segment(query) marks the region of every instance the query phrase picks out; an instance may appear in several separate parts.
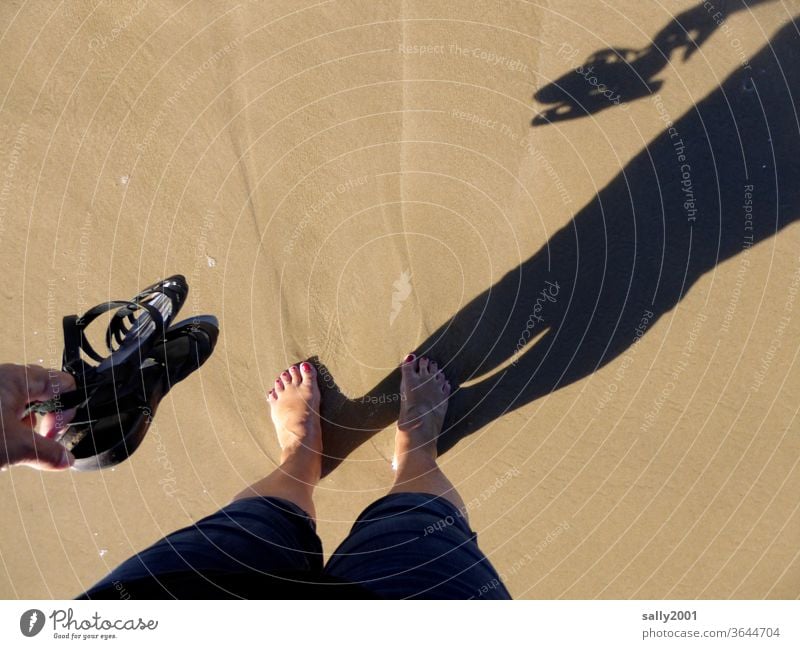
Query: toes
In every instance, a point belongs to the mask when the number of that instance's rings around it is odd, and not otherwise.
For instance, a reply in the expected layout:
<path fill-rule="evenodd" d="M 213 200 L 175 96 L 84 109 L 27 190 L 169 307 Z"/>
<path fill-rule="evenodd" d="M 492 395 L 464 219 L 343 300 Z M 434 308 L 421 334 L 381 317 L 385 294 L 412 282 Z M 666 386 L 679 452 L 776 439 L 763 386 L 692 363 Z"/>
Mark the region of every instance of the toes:
<path fill-rule="evenodd" d="M 438 370 L 438 366 L 437 363 L 431 360 L 430 362 L 429 360 L 429 372 L 432 374 L 436 374 Z"/>
<path fill-rule="evenodd" d="M 437 371 L 434 376 L 434 380 L 437 382 L 441 382 L 444 381 L 444 375 L 442 371 Z"/>
<path fill-rule="evenodd" d="M 289 370 L 285 370 L 285 371 L 281 373 L 280 377 L 285 385 L 290 385 L 292 382 L 292 375 L 287 371 Z"/>
<path fill-rule="evenodd" d="M 419 361 L 419 373 L 423 375 L 427 375 L 428 373 L 429 361 L 426 357 L 422 357 Z"/>
<path fill-rule="evenodd" d="M 280 376 L 276 379 L 275 383 L 274 390 L 277 394 L 278 393 L 283 391 L 285 386 L 281 376 Z"/>
<path fill-rule="evenodd" d="M 414 371 L 416 358 L 414 354 L 408 354 L 401 365 L 401 372 L 403 377 L 407 378 L 412 376 Z"/>
<path fill-rule="evenodd" d="M 267 393 L 267 401 L 270 402 L 277 400 L 277 396 L 276 391 L 273 389 Z"/>
<path fill-rule="evenodd" d="M 304 381 L 310 381 L 313 383 L 316 377 L 316 371 L 313 365 L 307 362 L 303 362 L 300 367 L 302 375 Z"/>
<path fill-rule="evenodd" d="M 302 379 L 301 375 L 300 370 L 297 366 L 291 366 L 288 371 L 291 377 L 292 381 L 295 385 L 299 385 L 301 383 Z"/>
<path fill-rule="evenodd" d="M 449 382 L 445 381 L 442 385 L 442 391 L 445 395 L 449 395 L 451 390 L 451 386 Z"/>

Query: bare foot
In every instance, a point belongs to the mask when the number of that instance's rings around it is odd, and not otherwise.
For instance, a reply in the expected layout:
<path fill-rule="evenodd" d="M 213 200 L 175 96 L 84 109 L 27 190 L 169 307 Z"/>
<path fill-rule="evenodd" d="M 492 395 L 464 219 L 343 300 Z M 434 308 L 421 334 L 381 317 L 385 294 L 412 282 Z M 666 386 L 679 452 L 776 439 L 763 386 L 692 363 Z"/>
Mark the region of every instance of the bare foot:
<path fill-rule="evenodd" d="M 447 401 L 451 391 L 451 387 L 436 363 L 423 356 L 418 361 L 413 354 L 405 358 L 401 368 L 401 402 L 395 441 L 395 454 L 392 466 L 397 470 L 400 464 L 409 461 L 415 457 L 435 462 L 437 455 L 436 440 L 441 432 L 447 407 Z"/>
<path fill-rule="evenodd" d="M 293 365 L 276 379 L 274 387 L 267 395 L 271 416 L 282 452 L 281 459 L 282 464 L 292 457 L 301 457 L 310 464 L 313 473 L 318 475 L 321 462 L 322 440 L 319 415 L 320 395 L 315 368 L 310 363 L 304 362 L 298 367 Z"/>

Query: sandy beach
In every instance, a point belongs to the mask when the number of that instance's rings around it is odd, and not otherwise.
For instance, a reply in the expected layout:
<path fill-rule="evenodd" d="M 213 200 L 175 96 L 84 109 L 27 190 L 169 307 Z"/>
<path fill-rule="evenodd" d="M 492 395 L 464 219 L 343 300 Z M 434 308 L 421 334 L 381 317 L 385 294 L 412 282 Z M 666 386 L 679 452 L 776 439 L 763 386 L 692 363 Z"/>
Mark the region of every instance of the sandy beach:
<path fill-rule="evenodd" d="M 318 532 L 329 554 L 345 536 L 357 514 L 389 488 L 401 359 L 410 351 L 435 357 L 456 386 L 440 443 L 441 465 L 464 498 L 479 542 L 516 599 L 797 598 L 800 594 L 800 363 L 800 173 L 797 98 L 800 94 L 800 1 L 579 2 L 199 1 L 186 3 L 88 0 L 79 3 L 5 2 L 0 8 L 0 208 L 3 362 L 61 366 L 61 318 L 107 300 L 128 298 L 156 280 L 181 272 L 191 287 L 182 315 L 215 314 L 222 326 L 213 358 L 164 399 L 145 441 L 129 461 L 101 472 L 45 474 L 19 467 L 0 474 L 0 598 L 73 598 L 133 553 L 226 504 L 234 494 L 273 469 L 280 454 L 264 398 L 277 373 L 293 363 L 312 358 L 320 372 L 327 473 L 317 491 Z"/>

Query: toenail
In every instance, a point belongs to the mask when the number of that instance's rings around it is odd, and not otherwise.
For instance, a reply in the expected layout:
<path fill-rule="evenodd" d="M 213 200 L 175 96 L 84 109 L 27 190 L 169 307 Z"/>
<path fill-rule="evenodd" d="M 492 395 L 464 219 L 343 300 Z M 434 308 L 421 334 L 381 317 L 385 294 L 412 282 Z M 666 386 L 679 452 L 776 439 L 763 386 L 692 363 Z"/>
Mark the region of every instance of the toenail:
<path fill-rule="evenodd" d="M 413 361 L 415 359 L 415 355 L 413 354 L 409 354 L 405 359 L 404 363 L 405 362 L 408 363 Z"/>
<path fill-rule="evenodd" d="M 304 362 L 301 366 L 303 371 L 307 373 L 310 373 L 311 371 L 311 367 L 309 363 Z"/>

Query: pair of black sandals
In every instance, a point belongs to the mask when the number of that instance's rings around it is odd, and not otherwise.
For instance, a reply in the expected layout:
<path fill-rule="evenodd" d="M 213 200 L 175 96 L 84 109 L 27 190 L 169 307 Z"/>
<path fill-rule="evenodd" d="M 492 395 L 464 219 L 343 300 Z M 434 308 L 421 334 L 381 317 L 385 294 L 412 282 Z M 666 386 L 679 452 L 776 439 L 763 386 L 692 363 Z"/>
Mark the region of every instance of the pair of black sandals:
<path fill-rule="evenodd" d="M 174 323 L 175 318 L 186 300 L 189 287 L 183 275 L 175 275 L 149 286 L 131 300 L 107 302 L 96 306 L 81 316 L 72 315 L 63 318 L 64 346 L 62 370 L 75 378 L 77 389 L 57 395 L 53 400 L 29 403 L 25 413 L 65 412 L 74 408 L 76 412 L 66 427 L 57 438 L 75 457 L 73 468 L 80 471 L 96 470 L 115 465 L 126 459 L 139 447 L 147 432 L 160 402 L 172 387 L 200 367 L 211 356 L 219 334 L 219 323 L 214 316 L 204 315 Z M 100 315 L 115 310 L 104 336 L 108 355 L 98 354 L 87 339 L 86 330 Z"/>

